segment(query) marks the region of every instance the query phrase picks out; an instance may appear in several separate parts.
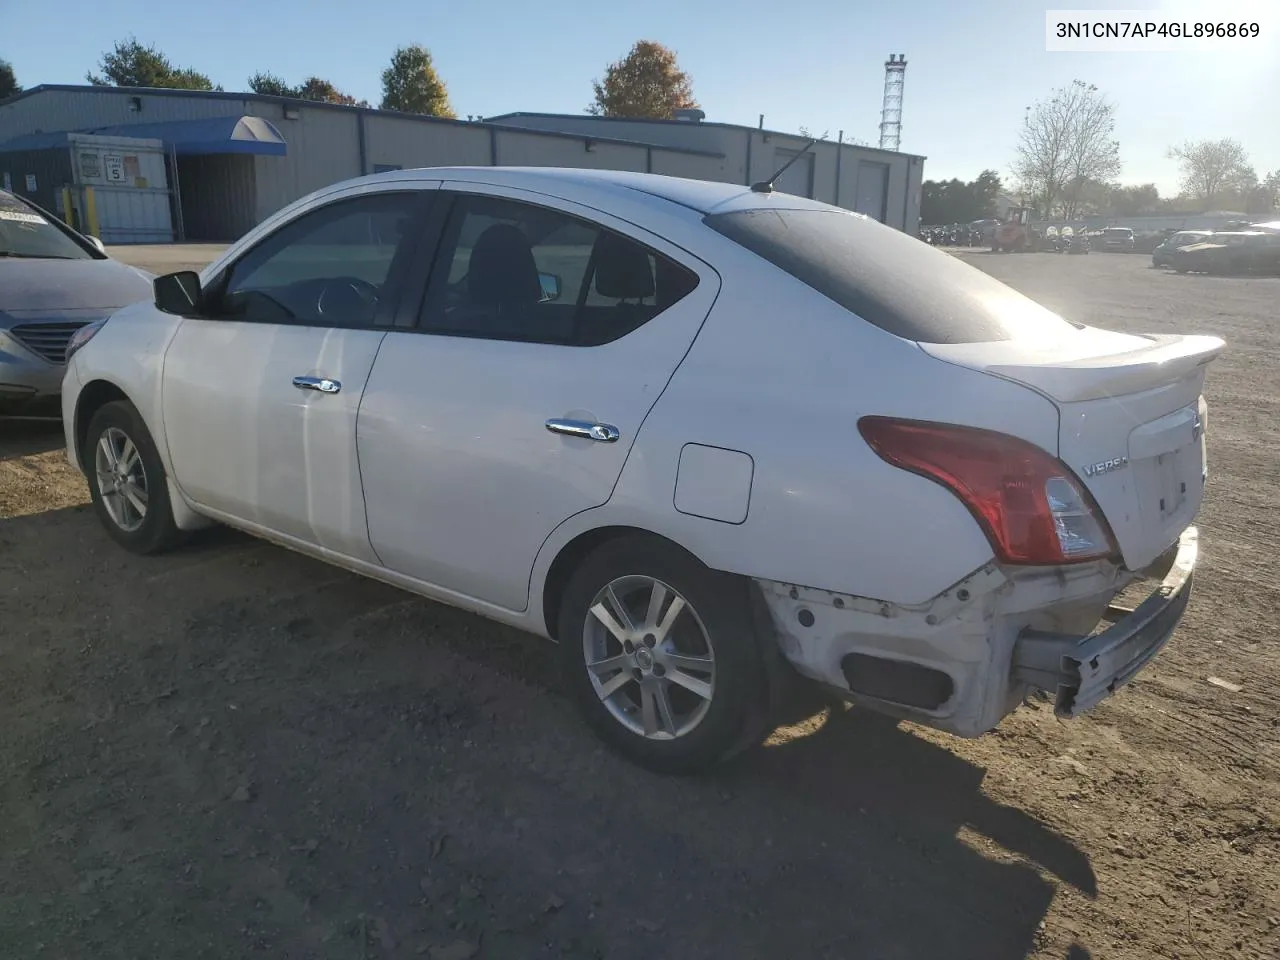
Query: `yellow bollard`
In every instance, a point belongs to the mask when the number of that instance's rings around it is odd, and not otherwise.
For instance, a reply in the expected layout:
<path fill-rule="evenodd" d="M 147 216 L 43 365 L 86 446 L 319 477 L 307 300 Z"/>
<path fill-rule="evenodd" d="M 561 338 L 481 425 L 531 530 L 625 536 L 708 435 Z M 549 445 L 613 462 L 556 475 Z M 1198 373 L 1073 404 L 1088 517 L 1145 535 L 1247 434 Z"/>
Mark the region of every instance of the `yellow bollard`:
<path fill-rule="evenodd" d="M 84 186 L 84 202 L 85 210 L 86 232 L 90 235 L 101 239 L 96 204 L 95 192 L 93 186 Z"/>
<path fill-rule="evenodd" d="M 72 195 L 70 186 L 64 186 L 61 191 L 62 197 L 62 202 L 63 218 L 66 224 L 74 229 L 76 225 L 71 199 Z"/>

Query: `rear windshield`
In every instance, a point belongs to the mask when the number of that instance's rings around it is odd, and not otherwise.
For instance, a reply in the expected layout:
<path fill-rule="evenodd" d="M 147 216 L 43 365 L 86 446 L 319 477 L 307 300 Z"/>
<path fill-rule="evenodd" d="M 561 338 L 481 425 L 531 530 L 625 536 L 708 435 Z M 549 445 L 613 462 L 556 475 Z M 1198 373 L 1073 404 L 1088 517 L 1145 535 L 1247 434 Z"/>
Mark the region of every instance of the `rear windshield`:
<path fill-rule="evenodd" d="M 1118 237 L 1124 237 L 1126 238 L 1132 235 L 1132 230 L 1127 228 L 1108 228 L 1103 230 L 1103 234 L 1107 236 Z"/>
<path fill-rule="evenodd" d="M 1077 327 L 978 269 L 911 236 L 866 217 L 833 209 L 758 209 L 706 215 L 704 223 L 880 329 L 904 339 L 935 344 L 1057 338 Z"/>

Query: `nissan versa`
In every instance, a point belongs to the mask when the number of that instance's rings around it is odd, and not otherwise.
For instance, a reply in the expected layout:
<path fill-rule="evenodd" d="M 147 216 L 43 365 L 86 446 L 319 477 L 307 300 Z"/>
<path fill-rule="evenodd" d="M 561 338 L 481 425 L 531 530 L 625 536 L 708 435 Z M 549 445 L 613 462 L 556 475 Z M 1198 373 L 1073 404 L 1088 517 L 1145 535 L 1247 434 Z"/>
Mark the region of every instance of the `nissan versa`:
<path fill-rule="evenodd" d="M 863 216 L 771 190 L 619 172 L 484 167 L 394 171 L 337 184 L 294 203 L 254 229 L 203 271 L 159 277 L 153 298 L 75 332 L 62 396 L 69 455 L 87 476 L 95 510 L 109 534 L 130 551 L 159 552 L 211 520 L 233 525 L 295 550 L 555 640 L 573 696 L 601 737 L 637 762 L 668 772 L 704 768 L 762 740 L 778 688 L 798 673 L 858 703 L 969 737 L 991 729 L 1033 689 L 1047 691 L 1066 718 L 1086 711 L 1130 679 L 1168 640 L 1189 600 L 1205 476 L 1205 371 L 1224 344 L 1211 336 L 1124 335 L 1068 321 L 951 256 Z M 1118 591 L 1141 577 L 1153 581 L 1150 597 L 1104 629 L 1097 629 Z"/>

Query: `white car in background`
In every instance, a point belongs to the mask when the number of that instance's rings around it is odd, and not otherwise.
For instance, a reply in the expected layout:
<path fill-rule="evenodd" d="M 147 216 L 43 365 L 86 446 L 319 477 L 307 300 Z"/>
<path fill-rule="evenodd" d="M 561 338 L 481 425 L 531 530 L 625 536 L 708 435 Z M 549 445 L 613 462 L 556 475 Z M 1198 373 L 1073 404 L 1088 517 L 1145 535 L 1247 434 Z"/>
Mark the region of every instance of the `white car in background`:
<path fill-rule="evenodd" d="M 110 535 L 129 550 L 151 553 L 216 520 L 360 573 L 558 641 L 572 694 L 602 737 L 635 761 L 669 772 L 703 768 L 761 740 L 779 689 L 797 672 L 859 703 L 969 737 L 991 729 L 1033 689 L 1049 691 L 1061 716 L 1082 713 L 1132 677 L 1169 639 L 1189 599 L 1205 473 L 1205 368 L 1224 346 L 1215 337 L 1123 335 L 1068 322 L 963 262 L 862 216 L 771 190 L 619 172 L 484 167 L 396 171 L 336 184 L 279 211 L 203 271 L 158 278 L 155 297 L 77 333 L 63 391 L 69 457 L 87 474 L 95 509 Z M 1150 598 L 1103 631 L 1095 630 L 1118 591 L 1141 576 L 1157 582 Z"/>

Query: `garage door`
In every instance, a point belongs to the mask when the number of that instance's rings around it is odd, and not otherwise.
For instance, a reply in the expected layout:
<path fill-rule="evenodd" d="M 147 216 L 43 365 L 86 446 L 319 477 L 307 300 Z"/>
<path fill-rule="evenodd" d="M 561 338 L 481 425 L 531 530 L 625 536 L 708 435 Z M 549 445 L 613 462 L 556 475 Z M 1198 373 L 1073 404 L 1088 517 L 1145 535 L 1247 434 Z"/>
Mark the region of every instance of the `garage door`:
<path fill-rule="evenodd" d="M 794 162 L 773 185 L 777 191 L 808 198 L 812 198 L 812 183 L 813 157 L 812 153 L 806 153 Z M 774 153 L 775 170 L 780 168 L 797 155 L 798 151 L 779 148 Z"/>
<path fill-rule="evenodd" d="M 885 223 L 887 202 L 889 165 L 883 163 L 859 161 L 854 210 L 871 217 Z"/>

